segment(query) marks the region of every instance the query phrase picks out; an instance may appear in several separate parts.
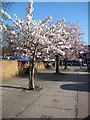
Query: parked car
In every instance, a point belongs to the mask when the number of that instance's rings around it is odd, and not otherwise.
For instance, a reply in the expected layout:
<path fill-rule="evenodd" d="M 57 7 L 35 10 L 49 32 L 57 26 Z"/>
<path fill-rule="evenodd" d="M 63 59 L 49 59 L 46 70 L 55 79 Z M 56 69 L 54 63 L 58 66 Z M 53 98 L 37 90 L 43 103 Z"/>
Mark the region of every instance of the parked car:
<path fill-rule="evenodd" d="M 8 60 L 12 59 L 12 56 L 8 56 L 4 57 L 4 59 Z"/>
<path fill-rule="evenodd" d="M 89 53 L 87 55 L 87 69 L 90 70 L 90 46 L 89 48 Z"/>
<path fill-rule="evenodd" d="M 87 69 L 90 70 L 90 58 L 88 58 L 87 61 Z"/>
<path fill-rule="evenodd" d="M 75 66 L 80 66 L 80 62 L 76 61 L 72 64 Z"/>
<path fill-rule="evenodd" d="M 90 70 L 90 62 L 87 66 L 87 69 Z"/>
<path fill-rule="evenodd" d="M 87 64 L 85 63 L 83 63 L 83 66 L 87 66 Z"/>
<path fill-rule="evenodd" d="M 44 59 L 45 62 L 55 62 L 55 60 L 53 59 Z"/>
<path fill-rule="evenodd" d="M 25 58 L 21 57 L 23 58 L 17 58 L 14 60 L 21 61 L 30 61 L 30 58 Z"/>

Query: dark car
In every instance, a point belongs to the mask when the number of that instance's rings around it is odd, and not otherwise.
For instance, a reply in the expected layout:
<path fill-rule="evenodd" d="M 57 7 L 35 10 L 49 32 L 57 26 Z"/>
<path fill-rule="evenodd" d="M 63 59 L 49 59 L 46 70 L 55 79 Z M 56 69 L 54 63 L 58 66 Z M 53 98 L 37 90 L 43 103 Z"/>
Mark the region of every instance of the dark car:
<path fill-rule="evenodd" d="M 87 69 L 90 70 L 90 58 L 87 58 Z"/>
<path fill-rule="evenodd" d="M 75 66 L 80 66 L 80 62 L 76 61 L 72 64 Z"/>

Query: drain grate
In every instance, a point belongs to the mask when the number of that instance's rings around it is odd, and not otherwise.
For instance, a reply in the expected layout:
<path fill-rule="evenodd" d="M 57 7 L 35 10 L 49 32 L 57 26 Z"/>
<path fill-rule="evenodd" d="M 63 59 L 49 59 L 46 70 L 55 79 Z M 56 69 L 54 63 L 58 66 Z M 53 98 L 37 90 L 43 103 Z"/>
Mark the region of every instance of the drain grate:
<path fill-rule="evenodd" d="M 41 120 L 51 120 L 51 116 L 48 116 L 44 114 L 41 115 Z"/>

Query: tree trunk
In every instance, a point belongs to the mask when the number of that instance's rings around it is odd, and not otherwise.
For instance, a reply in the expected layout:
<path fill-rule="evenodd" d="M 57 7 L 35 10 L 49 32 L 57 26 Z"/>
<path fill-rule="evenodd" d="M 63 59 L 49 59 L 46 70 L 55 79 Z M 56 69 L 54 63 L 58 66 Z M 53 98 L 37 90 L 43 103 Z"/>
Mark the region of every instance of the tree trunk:
<path fill-rule="evenodd" d="M 67 69 L 67 67 L 68 61 L 66 57 L 65 62 L 65 68 L 63 69 Z"/>
<path fill-rule="evenodd" d="M 32 62 L 31 71 L 30 68 L 30 64 L 29 67 L 29 89 L 33 89 L 34 90 L 35 89 L 34 80 L 34 68 L 35 64 L 34 66 L 35 62 L 35 54 L 34 52 Z"/>
<path fill-rule="evenodd" d="M 56 73 L 59 73 L 59 57 L 60 56 L 56 55 Z"/>

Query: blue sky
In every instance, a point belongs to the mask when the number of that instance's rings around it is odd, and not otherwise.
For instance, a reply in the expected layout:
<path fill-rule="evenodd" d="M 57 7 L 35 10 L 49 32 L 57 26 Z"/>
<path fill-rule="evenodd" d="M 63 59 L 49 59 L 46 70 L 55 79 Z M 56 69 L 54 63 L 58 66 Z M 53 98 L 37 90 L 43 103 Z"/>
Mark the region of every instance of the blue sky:
<path fill-rule="evenodd" d="M 55 21 L 65 18 L 67 22 L 71 22 L 76 23 L 78 20 L 79 25 L 80 23 L 81 29 L 84 33 L 84 36 L 83 37 L 87 44 L 88 44 L 88 2 L 34 2 L 33 7 L 34 5 L 34 10 L 32 14 L 33 14 L 33 19 L 37 20 L 38 19 L 42 19 L 40 20 L 44 19 L 45 15 L 46 17 L 48 16 L 52 14 L 53 14 L 53 19 L 51 20 Z M 7 11 L 13 18 L 13 14 L 16 13 L 16 15 L 20 18 L 24 19 L 24 18 L 26 11 L 25 9 L 28 3 L 26 2 L 18 2 L 14 3 L 9 11 Z"/>

